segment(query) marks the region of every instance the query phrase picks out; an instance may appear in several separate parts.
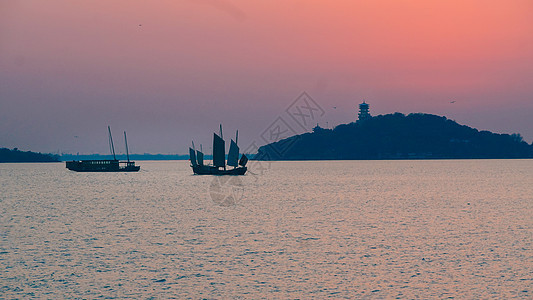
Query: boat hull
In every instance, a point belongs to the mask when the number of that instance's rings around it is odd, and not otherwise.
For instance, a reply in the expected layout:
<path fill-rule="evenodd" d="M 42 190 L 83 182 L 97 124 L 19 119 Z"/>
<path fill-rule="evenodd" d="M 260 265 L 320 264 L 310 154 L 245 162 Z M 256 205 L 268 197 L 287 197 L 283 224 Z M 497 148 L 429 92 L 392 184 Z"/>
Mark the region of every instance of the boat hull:
<path fill-rule="evenodd" d="M 87 161 L 66 161 L 66 168 L 72 171 L 79 172 L 137 172 L 140 170 L 140 166 L 135 166 L 133 162 L 120 162 L 117 160 L 91 160 Z M 121 163 L 126 165 L 121 166 Z"/>
<path fill-rule="evenodd" d="M 193 170 L 194 174 L 199 175 L 243 175 L 247 172 L 247 167 L 239 167 L 231 169 L 226 170 L 222 170 L 218 168 L 213 166 L 198 165 L 196 166 L 191 166 Z"/>

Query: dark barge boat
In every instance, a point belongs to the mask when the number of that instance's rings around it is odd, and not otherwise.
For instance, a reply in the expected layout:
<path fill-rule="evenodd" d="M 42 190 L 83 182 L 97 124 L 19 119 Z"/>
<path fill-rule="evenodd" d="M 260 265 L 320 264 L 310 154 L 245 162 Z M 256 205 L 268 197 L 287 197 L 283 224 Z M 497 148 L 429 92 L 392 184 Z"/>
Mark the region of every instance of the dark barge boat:
<path fill-rule="evenodd" d="M 108 125 L 109 138 L 110 146 L 112 150 L 113 160 L 96 160 L 66 161 L 66 168 L 73 171 L 80 172 L 136 172 L 140 170 L 140 166 L 136 166 L 134 161 L 129 161 L 129 152 L 127 142 L 126 132 L 124 130 L 124 135 L 126 147 L 127 157 L 127 161 L 120 161 L 116 159 L 116 157 L 110 128 Z"/>
<path fill-rule="evenodd" d="M 227 161 L 225 159 L 225 142 L 222 137 L 222 125 L 220 125 L 220 136 L 214 133 L 213 140 L 213 165 L 205 165 L 203 159 L 204 155 L 202 151 L 196 150 L 193 142 L 193 148 L 189 148 L 191 166 L 194 174 L 201 175 L 243 175 L 246 173 L 247 169 L 246 165 L 249 159 L 243 154 L 239 161 L 239 148 L 237 144 L 238 136 L 238 130 L 237 132 L 235 141 L 231 140 Z M 226 166 L 232 166 L 233 168 L 227 170 Z"/>

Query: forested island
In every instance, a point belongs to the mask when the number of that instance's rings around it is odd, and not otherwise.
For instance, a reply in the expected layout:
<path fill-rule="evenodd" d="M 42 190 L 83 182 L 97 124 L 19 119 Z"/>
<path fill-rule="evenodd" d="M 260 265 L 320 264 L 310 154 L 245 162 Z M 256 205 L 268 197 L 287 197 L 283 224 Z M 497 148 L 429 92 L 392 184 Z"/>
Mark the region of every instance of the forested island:
<path fill-rule="evenodd" d="M 533 146 L 524 141 L 520 134 L 498 134 L 487 131 L 481 131 L 458 123 L 445 117 L 430 114 L 416 113 L 405 115 L 401 113 L 385 114 L 352 123 L 339 125 L 333 129 L 324 129 L 317 126 L 312 133 L 307 133 L 287 138 L 283 140 L 260 147 L 258 153 L 254 158 L 258 160 L 337 160 L 382 159 L 474 159 L 533 158 Z"/>
<path fill-rule="evenodd" d="M 13 162 L 59 162 L 59 156 L 52 154 L 45 154 L 28 151 L 20 151 L 17 147 L 11 150 L 6 148 L 0 148 L 0 163 Z"/>

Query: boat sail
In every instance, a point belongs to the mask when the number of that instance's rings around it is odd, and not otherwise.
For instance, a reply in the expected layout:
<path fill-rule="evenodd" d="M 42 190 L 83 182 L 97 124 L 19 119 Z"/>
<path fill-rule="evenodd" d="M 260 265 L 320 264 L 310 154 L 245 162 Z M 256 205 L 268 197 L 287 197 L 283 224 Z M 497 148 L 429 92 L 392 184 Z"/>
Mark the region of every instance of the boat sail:
<path fill-rule="evenodd" d="M 238 166 L 239 154 L 239 148 L 236 143 L 232 140 L 231 139 L 230 148 L 230 149 L 228 153 L 227 165 L 230 166 L 236 167 Z"/>
<path fill-rule="evenodd" d="M 243 154 L 239 161 L 239 148 L 237 144 L 238 134 L 237 131 L 236 141 L 231 140 L 227 163 L 225 157 L 225 142 L 222 133 L 222 127 L 220 124 L 220 134 L 213 133 L 213 165 L 204 165 L 203 158 L 203 152 L 194 149 L 194 142 L 193 144 L 193 148 L 189 148 L 189 151 L 191 164 L 194 174 L 203 175 L 244 175 L 247 170 L 246 164 L 249 159 Z M 226 166 L 234 167 L 229 170 Z"/>
<path fill-rule="evenodd" d="M 80 172 L 136 172 L 140 170 L 140 166 L 136 166 L 134 161 L 130 161 L 129 156 L 129 151 L 127 141 L 126 132 L 124 131 L 125 146 L 126 146 L 127 161 L 120 161 L 116 159 L 115 151 L 110 126 L 108 126 L 108 134 L 110 150 L 113 156 L 113 160 L 96 160 L 66 161 L 66 168 L 73 171 Z"/>
<path fill-rule="evenodd" d="M 216 167 L 222 167 L 226 170 L 225 161 L 225 141 L 219 136 L 215 133 L 214 132 L 213 143 L 213 165 Z"/>
<path fill-rule="evenodd" d="M 203 166 L 204 164 L 204 155 L 202 151 L 203 151 L 202 149 L 202 145 L 200 145 L 201 149 L 199 152 L 198 150 L 196 151 L 197 161 L 198 165 Z"/>
<path fill-rule="evenodd" d="M 189 148 L 190 159 L 191 163 L 193 166 L 197 166 L 198 165 L 197 161 L 196 154 L 195 150 L 191 148 Z"/>

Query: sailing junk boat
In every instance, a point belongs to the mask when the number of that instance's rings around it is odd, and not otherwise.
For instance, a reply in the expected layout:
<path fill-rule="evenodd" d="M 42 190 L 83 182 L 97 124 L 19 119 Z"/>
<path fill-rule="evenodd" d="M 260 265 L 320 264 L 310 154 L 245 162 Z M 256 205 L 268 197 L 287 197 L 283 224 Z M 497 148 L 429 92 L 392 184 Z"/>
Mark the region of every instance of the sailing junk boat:
<path fill-rule="evenodd" d="M 231 140 L 227 161 L 225 159 L 225 142 L 222 137 L 222 127 L 220 124 L 220 135 L 214 133 L 213 140 L 213 165 L 205 165 L 203 160 L 204 156 L 203 152 L 196 150 L 193 142 L 193 148 L 189 148 L 189 151 L 191 164 L 194 174 L 201 175 L 244 175 L 247 170 L 246 165 L 249 159 L 243 154 L 239 161 L 239 148 L 237 144 L 238 136 L 238 130 L 237 132 L 235 141 Z M 234 167 L 231 169 L 227 169 L 225 165 Z"/>
<path fill-rule="evenodd" d="M 113 156 L 113 160 L 92 160 L 70 161 L 66 161 L 66 168 L 73 171 L 82 172 L 136 172 L 140 170 L 140 166 L 136 166 L 134 161 L 130 161 L 129 156 L 129 152 L 127 142 L 126 132 L 124 130 L 124 136 L 126 148 L 127 157 L 127 161 L 120 161 L 116 159 L 113 141 L 110 129 L 108 125 L 109 139 L 110 146 Z"/>

